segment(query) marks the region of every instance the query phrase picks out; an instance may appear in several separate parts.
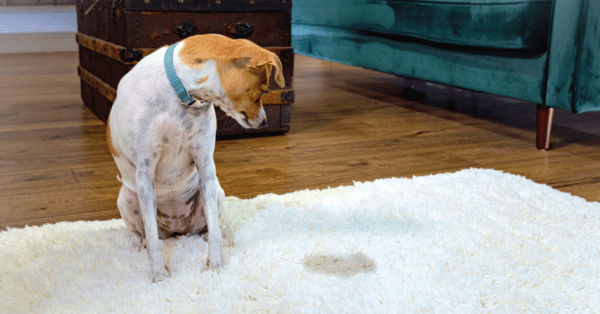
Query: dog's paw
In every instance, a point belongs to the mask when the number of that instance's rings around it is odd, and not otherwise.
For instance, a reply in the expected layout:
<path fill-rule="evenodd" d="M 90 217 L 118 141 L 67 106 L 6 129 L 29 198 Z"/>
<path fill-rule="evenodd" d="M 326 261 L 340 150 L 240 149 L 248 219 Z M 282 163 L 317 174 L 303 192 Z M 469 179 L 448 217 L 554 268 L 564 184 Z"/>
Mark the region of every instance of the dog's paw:
<path fill-rule="evenodd" d="M 166 279 L 170 276 L 168 267 L 165 266 L 165 267 L 157 271 L 153 271 L 151 277 L 152 283 L 156 283 L 162 281 Z"/>

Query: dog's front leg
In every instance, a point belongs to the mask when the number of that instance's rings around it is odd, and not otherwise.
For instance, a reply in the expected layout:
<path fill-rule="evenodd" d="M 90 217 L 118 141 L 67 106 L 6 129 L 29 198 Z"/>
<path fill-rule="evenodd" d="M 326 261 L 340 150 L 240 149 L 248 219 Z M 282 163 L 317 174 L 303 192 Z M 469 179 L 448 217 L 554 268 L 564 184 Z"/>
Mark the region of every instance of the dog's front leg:
<path fill-rule="evenodd" d="M 138 199 L 143 220 L 147 251 L 151 269 L 151 278 L 153 282 L 161 281 L 168 276 L 165 266 L 158 235 L 156 212 L 157 201 L 156 200 L 156 191 L 153 182 L 153 173 L 147 160 L 139 166 L 136 172 Z"/>
<path fill-rule="evenodd" d="M 213 270 L 220 268 L 222 265 L 222 235 L 219 223 L 218 202 L 217 203 L 218 181 L 216 175 L 216 169 L 212 154 L 201 156 L 195 159 L 199 175 L 199 186 L 201 198 L 201 203 L 203 207 L 205 215 L 208 231 L 208 250 L 209 268 Z"/>

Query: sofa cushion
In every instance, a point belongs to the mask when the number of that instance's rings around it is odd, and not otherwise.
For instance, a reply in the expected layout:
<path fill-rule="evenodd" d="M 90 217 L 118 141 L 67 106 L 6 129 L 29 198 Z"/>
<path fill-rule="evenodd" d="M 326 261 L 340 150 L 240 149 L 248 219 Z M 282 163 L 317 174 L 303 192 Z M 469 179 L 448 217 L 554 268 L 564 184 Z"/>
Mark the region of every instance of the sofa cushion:
<path fill-rule="evenodd" d="M 294 0 L 294 7 L 292 11 L 292 23 L 299 24 L 330 26 L 394 35 L 407 36 L 437 43 L 492 48 L 533 50 L 546 47 L 548 41 L 549 25 L 551 16 L 552 0 L 395 0 L 383 1 L 361 0 L 357 1 L 337 0 Z"/>

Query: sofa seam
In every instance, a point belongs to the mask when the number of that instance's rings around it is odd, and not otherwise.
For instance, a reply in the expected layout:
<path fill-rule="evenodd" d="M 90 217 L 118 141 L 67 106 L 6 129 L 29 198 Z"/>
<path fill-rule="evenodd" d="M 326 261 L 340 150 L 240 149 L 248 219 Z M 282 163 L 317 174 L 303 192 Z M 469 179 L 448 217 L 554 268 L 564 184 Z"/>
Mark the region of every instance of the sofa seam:
<path fill-rule="evenodd" d="M 579 84 L 579 77 L 581 61 L 582 51 L 582 47 L 586 32 L 585 26 L 587 25 L 587 17 L 588 19 L 587 9 L 589 9 L 589 0 L 583 0 L 581 6 L 580 10 L 581 14 L 581 19 L 578 24 L 578 28 L 579 32 L 577 40 L 578 40 L 577 51 L 575 61 L 575 65 L 573 83 L 573 92 L 571 102 L 572 113 L 578 113 L 577 107 L 577 103 Z"/>

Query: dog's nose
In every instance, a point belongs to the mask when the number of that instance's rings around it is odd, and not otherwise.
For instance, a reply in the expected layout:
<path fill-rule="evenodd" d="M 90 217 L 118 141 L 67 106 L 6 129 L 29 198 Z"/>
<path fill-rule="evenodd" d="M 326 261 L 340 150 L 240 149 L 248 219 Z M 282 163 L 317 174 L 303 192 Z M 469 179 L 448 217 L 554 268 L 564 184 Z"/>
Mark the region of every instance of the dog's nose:
<path fill-rule="evenodd" d="M 268 122 L 267 119 L 264 119 L 259 126 L 259 128 L 264 128 L 268 126 Z"/>

